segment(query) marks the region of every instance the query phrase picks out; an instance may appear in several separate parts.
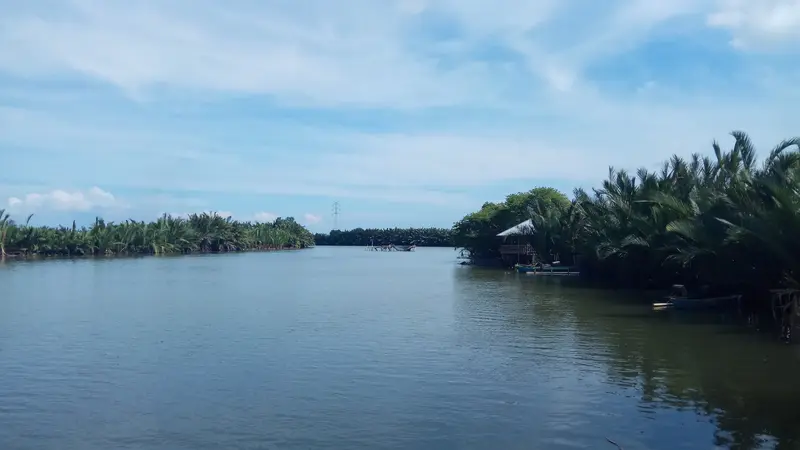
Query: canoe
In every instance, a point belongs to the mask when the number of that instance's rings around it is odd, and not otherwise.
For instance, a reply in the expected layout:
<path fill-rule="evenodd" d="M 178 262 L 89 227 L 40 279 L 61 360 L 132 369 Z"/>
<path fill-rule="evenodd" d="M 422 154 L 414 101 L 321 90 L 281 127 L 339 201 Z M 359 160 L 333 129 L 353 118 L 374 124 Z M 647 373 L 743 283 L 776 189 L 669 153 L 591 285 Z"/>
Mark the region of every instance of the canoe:
<path fill-rule="evenodd" d="M 657 308 L 663 307 L 680 310 L 687 310 L 710 309 L 729 307 L 736 306 L 742 295 L 728 295 L 730 296 L 706 297 L 703 298 L 699 297 L 695 298 L 682 296 L 683 297 L 668 297 L 666 303 L 654 303 L 653 306 Z"/>
<path fill-rule="evenodd" d="M 537 276 L 578 276 L 581 274 L 577 271 L 569 271 L 561 270 L 563 271 L 558 271 L 538 270 L 540 271 L 527 272 L 526 275 Z"/>
<path fill-rule="evenodd" d="M 518 264 L 514 267 L 518 272 L 519 273 L 523 273 L 532 272 L 536 270 L 534 266 L 530 265 L 524 265 Z"/>

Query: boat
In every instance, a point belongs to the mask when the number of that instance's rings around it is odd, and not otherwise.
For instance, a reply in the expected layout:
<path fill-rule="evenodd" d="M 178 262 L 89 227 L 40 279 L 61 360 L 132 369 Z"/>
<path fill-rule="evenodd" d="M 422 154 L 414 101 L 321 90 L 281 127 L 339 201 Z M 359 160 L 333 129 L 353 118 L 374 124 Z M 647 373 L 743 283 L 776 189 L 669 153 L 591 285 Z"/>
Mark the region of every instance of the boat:
<path fill-rule="evenodd" d="M 729 307 L 735 307 L 738 303 L 742 295 L 728 295 L 730 296 L 708 297 L 675 297 L 667 300 L 668 308 L 682 310 L 715 309 Z"/>
<path fill-rule="evenodd" d="M 516 264 L 514 267 L 517 272 L 519 273 L 523 273 L 532 272 L 536 270 L 536 266 L 528 264 Z"/>
<path fill-rule="evenodd" d="M 415 250 L 416 246 L 417 245 L 411 244 L 413 245 L 394 245 L 394 246 L 397 251 L 401 251 L 410 252 Z"/>
<path fill-rule="evenodd" d="M 738 306 L 740 300 L 742 296 L 737 294 L 720 296 L 698 295 L 690 295 L 683 285 L 674 285 L 672 293 L 666 297 L 666 302 L 659 302 L 652 304 L 655 309 L 696 310 L 730 308 Z"/>

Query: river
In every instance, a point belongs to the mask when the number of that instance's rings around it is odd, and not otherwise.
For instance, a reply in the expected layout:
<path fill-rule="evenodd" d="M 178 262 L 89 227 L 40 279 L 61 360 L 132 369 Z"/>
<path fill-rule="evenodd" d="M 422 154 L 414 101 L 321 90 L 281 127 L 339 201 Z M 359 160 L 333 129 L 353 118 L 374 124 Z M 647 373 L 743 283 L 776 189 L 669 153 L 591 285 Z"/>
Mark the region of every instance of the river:
<path fill-rule="evenodd" d="M 0 448 L 5 450 L 212 449 L 616 449 L 607 438 L 628 449 L 796 448 L 800 442 L 800 355 L 797 350 L 716 317 L 653 313 L 642 300 L 623 293 L 567 287 L 566 281 L 458 266 L 452 249 L 421 249 L 408 253 L 367 252 L 360 248 L 323 247 L 293 252 L 19 262 L 0 264 Z"/>

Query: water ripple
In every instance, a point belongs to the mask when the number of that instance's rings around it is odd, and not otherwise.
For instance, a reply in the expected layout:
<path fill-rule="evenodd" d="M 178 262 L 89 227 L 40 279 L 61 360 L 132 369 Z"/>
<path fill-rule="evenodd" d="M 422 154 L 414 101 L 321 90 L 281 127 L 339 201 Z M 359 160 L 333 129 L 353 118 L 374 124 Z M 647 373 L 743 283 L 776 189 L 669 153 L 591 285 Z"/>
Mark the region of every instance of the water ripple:
<path fill-rule="evenodd" d="M 794 381 L 800 373 L 796 353 L 739 335 L 719 334 L 720 324 L 680 324 L 649 316 L 640 304 L 623 300 L 619 294 L 568 288 L 559 282 L 455 266 L 447 250 L 421 249 L 413 254 L 377 254 L 349 249 L 322 248 L 298 253 L 228 255 L 224 257 L 155 258 L 22 264 L 0 272 L 0 285 L 6 287 L 0 305 L 0 448 L 19 449 L 358 449 L 564 449 L 609 447 L 605 437 L 612 437 L 629 449 L 711 448 L 716 445 L 746 448 L 797 443 L 792 409 L 799 399 Z"/>

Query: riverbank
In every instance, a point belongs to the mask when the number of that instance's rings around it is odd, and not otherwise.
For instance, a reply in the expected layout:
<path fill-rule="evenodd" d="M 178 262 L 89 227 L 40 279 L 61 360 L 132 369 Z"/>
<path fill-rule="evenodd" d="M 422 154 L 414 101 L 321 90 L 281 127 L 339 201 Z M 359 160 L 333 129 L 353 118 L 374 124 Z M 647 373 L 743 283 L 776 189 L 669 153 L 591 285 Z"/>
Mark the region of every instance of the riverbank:
<path fill-rule="evenodd" d="M 314 246 L 313 236 L 307 229 L 290 218 L 279 218 L 272 222 L 264 223 L 241 222 L 212 213 L 191 214 L 187 219 L 165 215 L 153 222 L 136 221 L 130 220 L 117 224 L 97 218 L 91 227 L 77 227 L 74 221 L 71 227 L 31 226 L 29 216 L 24 225 L 18 224 L 0 209 L 0 257 L 34 257 L 124 256 L 238 252 L 243 251 L 269 251 L 294 248 L 299 249 Z"/>

